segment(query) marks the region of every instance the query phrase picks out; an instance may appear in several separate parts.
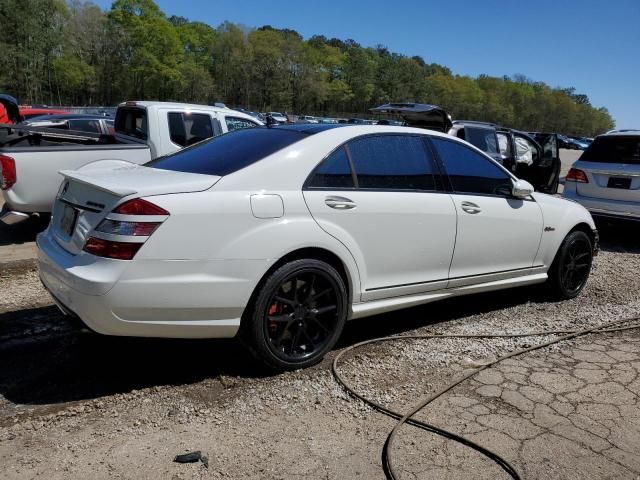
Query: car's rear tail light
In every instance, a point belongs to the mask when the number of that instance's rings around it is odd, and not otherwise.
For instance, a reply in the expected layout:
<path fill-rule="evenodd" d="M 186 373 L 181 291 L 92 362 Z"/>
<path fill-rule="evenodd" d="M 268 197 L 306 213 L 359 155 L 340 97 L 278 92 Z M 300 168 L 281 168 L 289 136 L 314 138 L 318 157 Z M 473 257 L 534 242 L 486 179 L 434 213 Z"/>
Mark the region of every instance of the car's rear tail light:
<path fill-rule="evenodd" d="M 104 233 L 128 236 L 150 236 L 162 222 L 133 222 L 104 219 L 95 230 Z"/>
<path fill-rule="evenodd" d="M 89 237 L 84 246 L 85 251 L 97 256 L 122 260 L 131 260 L 146 241 L 165 220 L 169 213 L 162 208 L 146 200 L 138 198 L 123 203 L 114 209 L 95 229 L 96 235 Z M 137 216 L 153 216 L 157 218 L 148 218 L 155 221 L 138 221 Z M 116 235 L 118 239 L 102 238 L 107 235 Z M 127 237 L 135 237 L 135 241 L 125 241 Z"/>
<path fill-rule="evenodd" d="M 4 155 L 0 155 L 0 189 L 7 190 L 13 186 L 16 182 L 17 177 L 16 176 L 15 160 L 11 157 Z"/>
<path fill-rule="evenodd" d="M 567 174 L 565 178 L 565 181 L 572 181 L 580 183 L 589 183 L 587 176 L 585 172 L 579 169 L 571 168 Z"/>
<path fill-rule="evenodd" d="M 113 213 L 132 215 L 169 215 L 169 212 L 154 204 L 146 200 L 139 198 L 130 200 L 120 205 L 113 210 Z"/>
<path fill-rule="evenodd" d="M 144 243 L 137 243 L 112 241 L 94 237 L 89 237 L 84 247 L 85 251 L 97 256 L 122 260 L 131 260 Z"/>

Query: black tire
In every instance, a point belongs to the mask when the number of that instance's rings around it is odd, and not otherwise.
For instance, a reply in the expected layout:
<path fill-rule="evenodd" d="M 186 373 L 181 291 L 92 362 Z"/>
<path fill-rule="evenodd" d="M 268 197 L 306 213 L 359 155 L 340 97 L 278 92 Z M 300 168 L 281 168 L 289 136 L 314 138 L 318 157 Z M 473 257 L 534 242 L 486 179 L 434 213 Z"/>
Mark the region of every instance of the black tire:
<path fill-rule="evenodd" d="M 257 360 L 272 370 L 292 370 L 310 366 L 322 360 L 325 354 L 334 346 L 342 332 L 346 320 L 348 296 L 343 279 L 335 269 L 327 263 L 313 259 L 300 259 L 283 265 L 269 275 L 261 285 L 253 298 L 253 305 L 248 306 L 243 316 L 240 334 L 240 338 Z"/>
<path fill-rule="evenodd" d="M 559 248 L 552 265 L 548 273 L 548 278 L 546 285 L 550 294 L 554 299 L 561 300 L 572 299 L 579 295 L 587 283 L 592 264 L 593 246 L 591 239 L 584 231 L 573 231 L 566 236 Z"/>

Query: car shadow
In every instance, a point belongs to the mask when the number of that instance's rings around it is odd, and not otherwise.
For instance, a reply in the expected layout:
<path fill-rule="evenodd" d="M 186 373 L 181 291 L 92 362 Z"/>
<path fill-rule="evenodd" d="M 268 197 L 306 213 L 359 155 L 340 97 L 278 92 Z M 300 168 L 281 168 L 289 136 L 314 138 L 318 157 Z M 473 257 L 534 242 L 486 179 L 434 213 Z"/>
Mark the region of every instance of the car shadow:
<path fill-rule="evenodd" d="M 46 229 L 49 219 L 44 217 L 34 216 L 26 220 L 17 224 L 11 225 L 7 225 L 0 221 L 0 246 L 20 244 L 34 242 L 38 233 L 39 233 Z"/>
<path fill-rule="evenodd" d="M 0 348 L 0 394 L 13 404 L 32 405 L 45 405 L 92 399 L 154 386 L 173 385 L 187 385 L 222 376 L 238 377 L 247 379 L 274 375 L 259 366 L 236 339 L 186 340 L 108 337 L 87 332 L 50 306 L 0 315 Z M 522 288 L 511 291 L 474 295 L 464 302 L 446 300 L 427 305 L 348 322 L 336 350 L 367 339 L 401 333 L 420 327 L 445 323 L 468 315 L 497 310 L 528 301 L 536 301 L 535 289 Z M 329 355 L 317 368 L 326 368 L 333 355 Z M 12 322 L 21 323 L 21 328 L 6 326 Z M 8 333 L 12 333 L 17 338 L 7 341 Z M 38 332 L 36 323 L 46 326 Z"/>
<path fill-rule="evenodd" d="M 427 304 L 355 320 L 348 322 L 338 344 L 337 348 L 341 348 L 371 339 L 386 336 L 401 334 L 420 328 L 431 326 L 442 326 L 449 322 L 473 315 L 483 314 L 500 310 L 529 302 L 536 303 L 544 303 L 549 302 L 543 289 L 537 286 L 530 286 L 499 291 L 469 295 L 462 303 L 459 297 L 442 300 Z"/>
<path fill-rule="evenodd" d="M 611 252 L 640 254 L 640 222 L 595 220 L 600 236 L 601 250 Z"/>

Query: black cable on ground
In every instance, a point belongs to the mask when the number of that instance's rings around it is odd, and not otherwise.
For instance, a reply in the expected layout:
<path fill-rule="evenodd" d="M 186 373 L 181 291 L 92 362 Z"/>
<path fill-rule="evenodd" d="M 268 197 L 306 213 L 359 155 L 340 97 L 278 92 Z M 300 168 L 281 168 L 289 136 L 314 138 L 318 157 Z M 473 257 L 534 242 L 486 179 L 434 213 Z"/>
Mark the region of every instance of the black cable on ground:
<path fill-rule="evenodd" d="M 477 451 L 499 465 L 512 479 L 517 480 L 521 478 L 515 468 L 497 454 L 479 444 L 447 430 L 412 418 L 420 411 L 428 405 L 455 387 L 474 376 L 478 373 L 504 360 L 581 336 L 594 333 L 604 333 L 628 330 L 640 328 L 639 324 L 623 327 L 617 327 L 621 324 L 640 321 L 640 317 L 634 317 L 611 322 L 598 326 L 580 330 L 539 331 L 517 334 L 446 334 L 442 335 L 434 334 L 387 336 L 360 342 L 345 349 L 336 356 L 332 364 L 332 371 L 335 378 L 349 394 L 359 399 L 376 410 L 397 420 L 398 421 L 386 439 L 382 453 L 383 468 L 388 479 L 395 480 L 399 478 L 392 461 L 391 448 L 397 432 L 405 423 L 458 442 Z M 394 411 L 358 393 L 340 373 L 338 367 L 340 359 L 348 353 L 362 346 L 390 341 L 441 338 L 515 338 L 548 335 L 562 335 L 562 336 L 540 344 L 511 352 L 481 366 L 449 384 L 437 392 L 421 400 L 417 405 L 404 415 Z"/>

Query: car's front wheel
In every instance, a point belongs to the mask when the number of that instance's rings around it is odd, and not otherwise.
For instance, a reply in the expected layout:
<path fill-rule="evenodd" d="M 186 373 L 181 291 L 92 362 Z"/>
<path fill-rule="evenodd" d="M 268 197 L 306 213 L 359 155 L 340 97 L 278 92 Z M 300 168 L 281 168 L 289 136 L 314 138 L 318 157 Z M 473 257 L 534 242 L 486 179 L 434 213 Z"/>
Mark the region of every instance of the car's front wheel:
<path fill-rule="evenodd" d="M 330 264 L 314 259 L 294 260 L 280 267 L 269 275 L 255 296 L 255 303 L 248 308 L 242 321 L 241 332 L 242 339 L 256 358 L 270 368 L 278 370 L 290 370 L 309 366 L 320 361 L 335 344 L 343 329 L 347 314 L 347 294 L 344 282 L 339 274 Z"/>
<path fill-rule="evenodd" d="M 560 300 L 569 299 L 576 297 L 586 285 L 592 265 L 593 245 L 589 236 L 584 231 L 573 231 L 567 235 L 563 241 L 557 253 L 553 263 L 549 271 L 547 285 L 552 296 Z"/>

